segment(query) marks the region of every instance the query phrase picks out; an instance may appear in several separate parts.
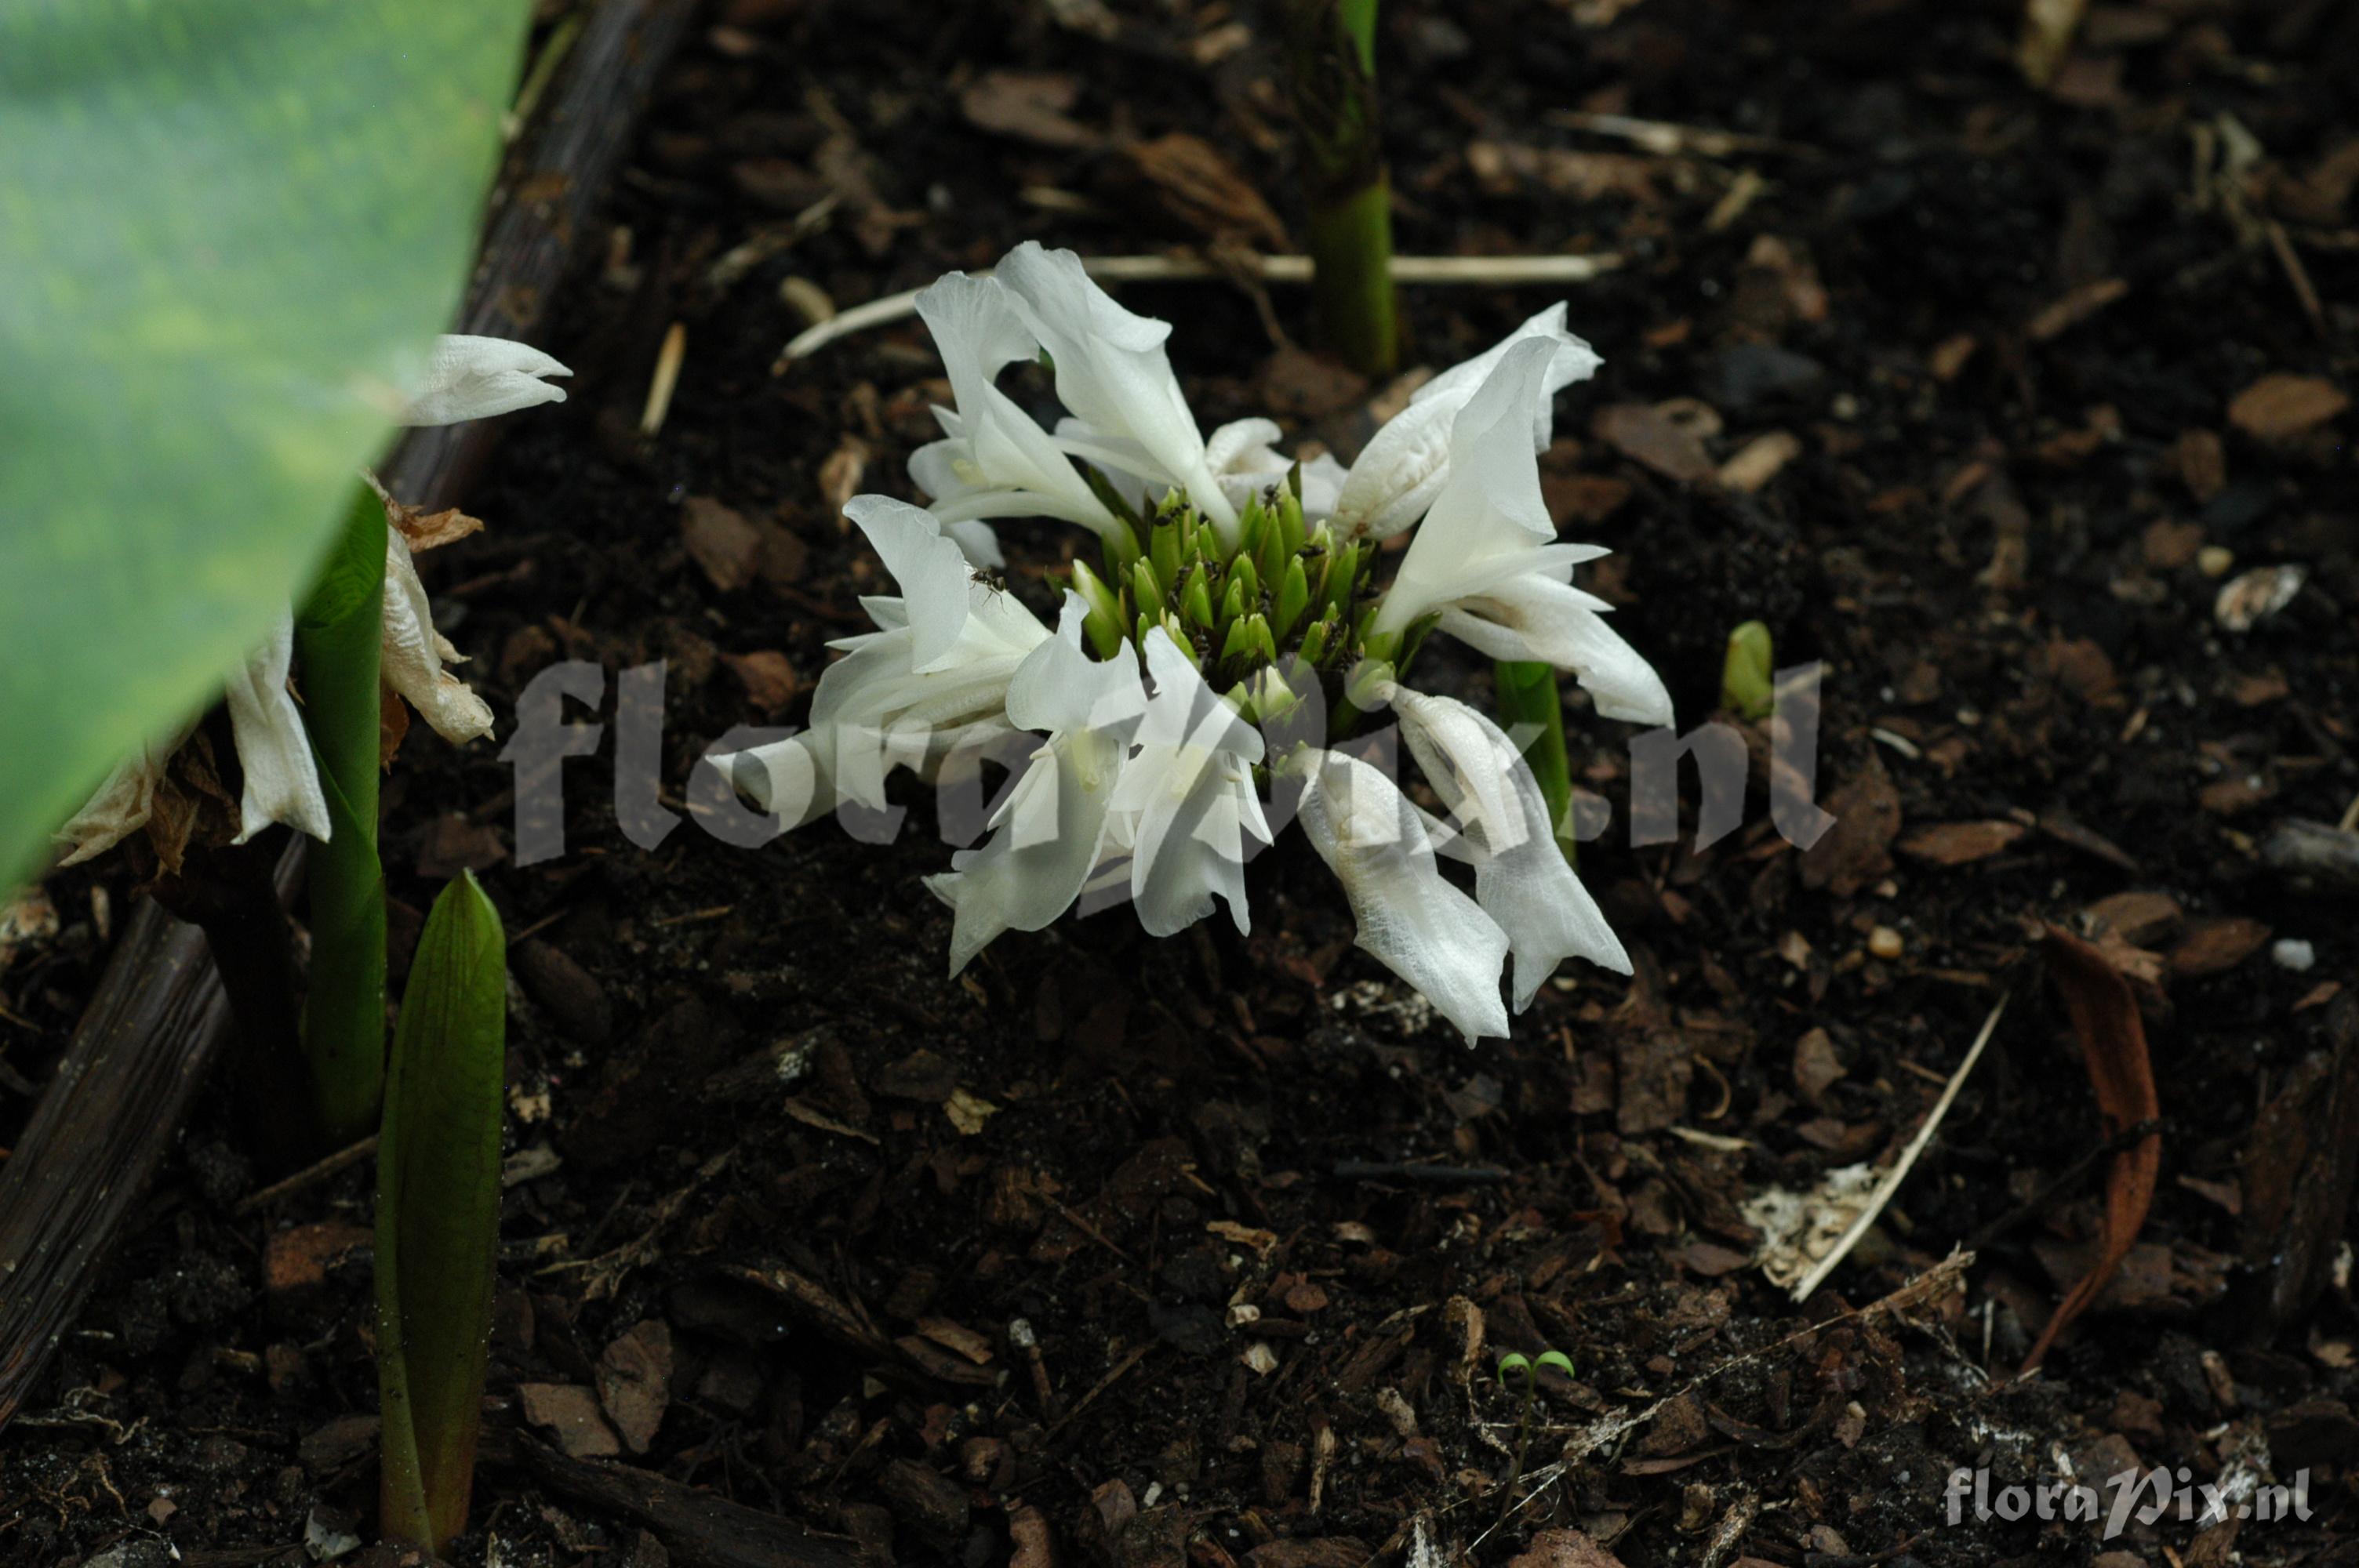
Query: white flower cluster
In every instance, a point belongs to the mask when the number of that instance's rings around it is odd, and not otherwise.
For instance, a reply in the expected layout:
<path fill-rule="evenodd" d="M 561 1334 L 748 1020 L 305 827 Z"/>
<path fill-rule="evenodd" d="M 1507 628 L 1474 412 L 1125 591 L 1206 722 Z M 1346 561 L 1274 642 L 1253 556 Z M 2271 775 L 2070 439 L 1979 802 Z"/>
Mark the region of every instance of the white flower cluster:
<path fill-rule="evenodd" d="M 1300 786 L 1297 812 L 1316 849 L 1343 882 L 1364 948 L 1417 988 L 1469 1038 L 1508 1032 L 1500 982 L 1510 954 L 1516 1011 L 1569 955 L 1628 973 L 1628 958 L 1561 852 L 1536 778 L 1497 725 L 1459 701 L 1408 690 L 1397 676 L 1427 632 L 1437 628 L 1496 658 L 1544 662 L 1574 675 L 1605 716 L 1652 725 L 1672 718 L 1662 681 L 1600 618 L 1608 606 L 1571 586 L 1574 566 L 1606 552 L 1558 540 L 1538 483 L 1555 393 L 1600 363 L 1553 306 L 1487 352 L 1427 382 L 1346 471 L 1328 457 L 1298 466 L 1274 450 L 1278 427 L 1253 418 L 1201 435 L 1165 354 L 1169 325 L 1124 310 L 1089 278 L 1077 256 L 1026 243 L 986 278 L 950 274 L 917 302 L 943 357 L 957 406 L 936 411 L 945 437 L 914 454 L 909 469 L 929 508 L 864 494 L 846 505 L 902 591 L 862 600 L 877 630 L 834 643 L 847 654 L 822 675 L 805 733 L 714 761 L 756 802 L 797 827 L 847 802 L 881 809 L 889 772 L 971 766 L 982 745 L 1021 731 L 1039 741 L 991 818 L 992 837 L 928 884 L 954 912 L 952 973 L 1002 931 L 1043 929 L 1089 891 L 1124 886 L 1150 934 L 1175 934 L 1225 903 L 1240 933 L 1248 928 L 1244 862 L 1273 836 L 1256 775 Z M 973 568 L 1000 564 L 989 519 L 1048 516 L 1092 528 L 1104 546 L 1103 575 L 1077 561 L 1056 632 Z M 1386 705 L 1449 818 L 1430 818 L 1376 766 L 1314 737 L 1266 744 L 1312 685 L 1332 689 L 1343 712 Z M 1069 416 L 1044 429 L 997 383 L 1006 366 L 1045 356 Z M 1418 525 L 1389 585 L 1373 581 L 1374 544 Z M 1473 863 L 1472 897 L 1438 871 L 1443 854 Z"/>
<path fill-rule="evenodd" d="M 225 697 L 243 778 L 237 844 L 280 822 L 325 842 L 332 827 L 310 740 L 289 686 L 295 638 L 292 609 L 281 614 L 266 643 L 227 677 Z M 493 716 L 482 699 L 444 668 L 460 655 L 434 629 L 429 602 L 402 530 L 387 528 L 380 666 L 385 683 L 447 739 L 461 743 L 490 732 Z M 418 388 L 402 413 L 401 423 L 414 427 L 458 424 L 565 398 L 565 391 L 542 378 L 570 376 L 569 369 L 541 351 L 504 339 L 447 334 L 438 339 Z M 192 718 L 113 770 L 92 798 L 59 832 L 66 866 L 92 859 L 150 823 L 171 758 L 196 726 Z"/>

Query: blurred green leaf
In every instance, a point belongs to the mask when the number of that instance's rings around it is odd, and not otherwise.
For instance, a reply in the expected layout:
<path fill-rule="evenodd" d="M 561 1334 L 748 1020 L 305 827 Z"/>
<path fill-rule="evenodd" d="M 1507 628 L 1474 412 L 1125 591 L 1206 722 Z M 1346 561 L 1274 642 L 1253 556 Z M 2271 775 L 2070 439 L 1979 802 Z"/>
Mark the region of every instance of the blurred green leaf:
<path fill-rule="evenodd" d="M 376 458 L 399 408 L 391 388 L 423 358 L 459 299 L 523 35 L 524 0 L 223 0 L 162 6 L 141 0 L 31 0 L 0 6 L 0 889 L 36 871 L 47 838 L 116 761 L 203 702 L 318 566 L 355 468 Z"/>
<path fill-rule="evenodd" d="M 500 917 L 470 872 L 463 872 L 440 894 L 425 925 L 411 968 L 387 1075 L 378 1164 L 375 1260 L 378 1362 L 383 1420 L 382 1529 L 386 1536 L 438 1550 L 465 1529 L 489 1340 L 499 1216 L 506 1001 L 506 945 Z"/>

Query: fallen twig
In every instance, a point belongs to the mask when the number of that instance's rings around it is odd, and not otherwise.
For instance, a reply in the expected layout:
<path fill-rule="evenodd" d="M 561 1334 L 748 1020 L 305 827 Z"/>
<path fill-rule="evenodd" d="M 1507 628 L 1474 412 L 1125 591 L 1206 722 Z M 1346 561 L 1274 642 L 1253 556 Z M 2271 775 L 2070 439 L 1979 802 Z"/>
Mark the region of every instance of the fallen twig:
<path fill-rule="evenodd" d="M 1847 1255 L 1890 1201 L 1926 1148 L 1953 1103 L 1961 1087 L 1978 1062 L 2007 1005 L 2008 997 L 2003 994 L 1985 1020 L 1962 1062 L 1947 1082 L 1939 1098 L 1907 1148 L 1882 1178 L 1868 1201 L 1828 1253 L 1791 1289 L 1792 1299 L 1805 1301 Z"/>
<path fill-rule="evenodd" d="M 1392 276 L 1398 284 L 1495 286 L 1583 283 L 1621 265 L 1618 254 L 1483 257 L 1395 256 Z M 1251 256 L 1218 261 L 1189 255 L 1133 255 L 1084 258 L 1083 265 L 1093 278 L 1110 283 L 1226 279 L 1242 272 L 1264 283 L 1307 284 L 1311 277 L 1311 259 L 1303 255 Z M 774 375 L 839 339 L 911 316 L 919 290 L 908 290 L 852 307 L 791 338 L 771 368 Z"/>

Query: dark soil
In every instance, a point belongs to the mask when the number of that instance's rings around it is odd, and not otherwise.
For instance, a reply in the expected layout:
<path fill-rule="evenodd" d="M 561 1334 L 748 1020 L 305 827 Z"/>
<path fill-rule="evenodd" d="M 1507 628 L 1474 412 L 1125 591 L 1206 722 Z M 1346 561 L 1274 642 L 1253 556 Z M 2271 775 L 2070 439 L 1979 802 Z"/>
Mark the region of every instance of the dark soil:
<path fill-rule="evenodd" d="M 919 884 L 949 857 L 924 791 L 889 847 L 819 825 L 749 852 L 685 822 L 626 838 L 611 791 L 618 725 L 568 773 L 568 853 L 515 868 L 508 767 L 414 730 L 385 796 L 397 941 L 455 867 L 480 867 L 516 945 L 510 1175 L 487 1449 L 464 1563 L 737 1562 L 690 1523 L 617 1513 L 530 1444 L 589 1450 L 909 1563 L 1349 1565 L 1375 1561 L 1658 1564 L 2359 1563 L 2351 1213 L 2287 1200 L 2343 1162 L 2332 1107 L 2359 1095 L 2351 896 L 2296 890 L 2260 852 L 2284 819 L 2338 820 L 2359 791 L 2359 416 L 2332 407 L 2359 332 L 2359 12 L 2319 0 L 2100 3 L 2047 91 L 2023 82 L 2013 5 L 1483 4 L 1389 6 L 1382 52 L 1404 254 L 1618 253 L 1622 267 L 1573 288 L 1410 290 L 1416 361 L 1449 364 L 1562 293 L 1606 368 L 1566 398 L 1545 472 L 1566 533 L 1614 547 L 1595 576 L 1693 725 L 1712 714 L 1728 629 L 1767 620 L 1782 665 L 1826 662 L 1820 792 L 1842 823 L 1807 856 L 1774 831 L 1757 777 L 1744 827 L 1711 847 L 1629 843 L 1626 730 L 1573 708 L 1576 768 L 1616 815 L 1581 862 L 1639 964 L 1636 982 L 1569 968 L 1506 1041 L 1469 1050 L 1362 954 L 1332 881 L 1293 837 L 1255 867 L 1251 936 L 1214 921 L 1158 944 L 1119 912 L 1001 940 L 948 980 L 948 914 Z M 797 276 L 847 306 L 993 259 L 1027 236 L 1098 254 L 1272 238 L 1295 202 L 1283 97 L 1262 14 L 1217 5 L 872 6 L 734 0 L 675 62 L 593 255 L 542 341 L 577 371 L 571 402 L 524 416 L 469 506 L 489 530 L 427 558 L 430 588 L 506 730 L 523 685 L 559 658 L 664 666 L 664 808 L 679 813 L 693 759 L 734 724 L 792 721 L 881 570 L 835 511 L 852 487 L 895 492 L 944 384 L 914 322 L 859 334 L 773 375 Z M 217 1091 L 0 1456 L 0 1560 L 31 1564 L 285 1563 L 375 1510 L 365 1166 L 244 1213 L 260 1184 Z M 2108 1134 L 2037 946 L 2048 922 L 2103 941 L 2144 1009 L 2161 1102 L 2162 1181 L 2124 1274 L 2027 1381 L 2013 1374 L 2097 1249 Z M 1296 435 L 1356 449 L 1375 389 L 1309 353 L 1302 293 L 1195 283 L 1125 289 L 1125 303 L 1178 322 L 1172 350 L 1205 424 L 1275 409 Z M 1747 1199 L 1898 1152 L 2003 995 L 2012 1003 L 1935 1140 L 1864 1244 L 1801 1305 L 1753 1268 Z M 1947 1476 L 1985 1465 L 1993 1487 L 2140 1466 L 2308 1478 L 2307 1521 L 1947 1522 Z M 105 954 L 90 902 L 121 872 L 52 878 L 69 930 L 0 981 L 10 1129 L 60 1046 Z M 1530 1469 L 1614 1413 L 1652 1416 L 1508 1495 L 1523 1401 L 1494 1379 L 1500 1354 L 1567 1355 L 1530 1413 Z M 2240 633 L 2214 614 L 2224 582 L 2282 563 L 2308 569 L 2292 601 Z M 650 367 L 677 321 L 685 367 L 658 435 L 637 433 Z M 1003 525 L 1028 602 L 1072 531 Z M 1669 152 L 1597 130 L 1603 114 L 1736 134 Z M 1854 1317 L 1973 1238 L 1962 1287 Z M 1437 641 L 1419 678 L 1485 697 L 1489 670 Z M 1169 135 L 1215 146 L 1235 176 L 1177 181 Z M 721 507 L 753 530 L 743 558 L 688 546 Z M 2324 1294 L 2276 1307 L 2288 1260 L 2323 1259 Z M 2314 945 L 2307 973 L 2272 960 L 2276 938 Z"/>

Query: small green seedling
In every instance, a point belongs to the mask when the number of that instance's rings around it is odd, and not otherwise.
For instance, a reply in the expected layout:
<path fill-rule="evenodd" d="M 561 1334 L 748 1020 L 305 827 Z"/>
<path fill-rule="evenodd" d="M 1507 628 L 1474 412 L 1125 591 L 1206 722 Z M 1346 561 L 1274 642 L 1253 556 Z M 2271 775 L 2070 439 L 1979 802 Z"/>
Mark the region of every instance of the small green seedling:
<path fill-rule="evenodd" d="M 1528 1441 L 1541 1369 L 1555 1368 L 1569 1379 L 1573 1376 L 1573 1363 L 1560 1351 L 1549 1350 L 1534 1360 L 1516 1352 L 1502 1357 L 1496 1364 L 1496 1376 L 1503 1386 L 1513 1391 L 1520 1385 L 1523 1396 L 1515 1452 L 1515 1469 L 1509 1484 L 1508 1497 L 1512 1499 L 1516 1485 L 1525 1472 Z"/>
<path fill-rule="evenodd" d="M 381 1526 L 386 1538 L 438 1552 L 465 1530 L 489 1342 L 499 1216 L 506 999 L 506 946 L 499 915 L 470 873 L 463 872 L 439 895 L 421 935 L 398 1022 L 385 1094 L 376 1218 L 377 1351 L 383 1423 Z"/>
<path fill-rule="evenodd" d="M 1762 621 L 1749 621 L 1735 627 L 1729 635 L 1723 666 L 1722 699 L 1723 708 L 1750 721 L 1768 717 L 1775 708 L 1773 670 L 1774 657 L 1771 632 Z"/>

